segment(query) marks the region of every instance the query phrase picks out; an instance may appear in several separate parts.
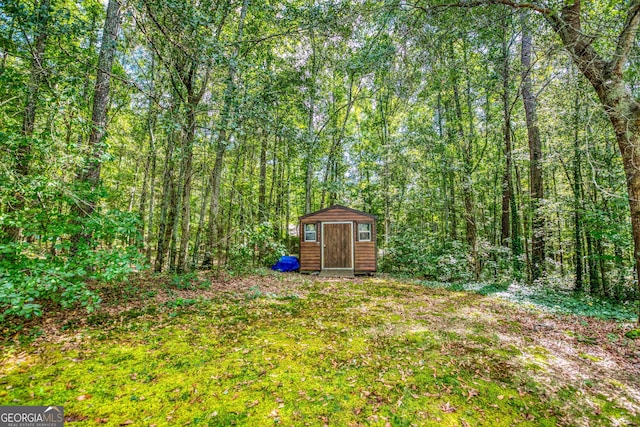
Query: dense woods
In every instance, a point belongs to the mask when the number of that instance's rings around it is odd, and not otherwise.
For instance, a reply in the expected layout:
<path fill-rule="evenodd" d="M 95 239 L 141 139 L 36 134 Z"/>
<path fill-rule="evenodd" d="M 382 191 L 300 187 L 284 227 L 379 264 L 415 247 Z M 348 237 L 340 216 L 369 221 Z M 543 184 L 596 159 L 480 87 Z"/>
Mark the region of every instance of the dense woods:
<path fill-rule="evenodd" d="M 79 304 L 91 308 L 98 299 L 86 284 L 93 280 L 117 280 L 138 269 L 186 273 L 197 269 L 234 270 L 271 263 L 280 255 L 297 253 L 297 216 L 338 203 L 376 215 L 380 270 L 448 281 L 518 281 L 573 290 L 627 302 L 637 298 L 636 279 L 640 265 L 640 65 L 637 32 L 640 21 L 640 1 L 414 1 L 304 1 L 193 0 L 185 1 L 121 0 L 5 0 L 0 3 L 0 302 L 5 315 L 38 315 L 44 298 L 66 306 Z"/>

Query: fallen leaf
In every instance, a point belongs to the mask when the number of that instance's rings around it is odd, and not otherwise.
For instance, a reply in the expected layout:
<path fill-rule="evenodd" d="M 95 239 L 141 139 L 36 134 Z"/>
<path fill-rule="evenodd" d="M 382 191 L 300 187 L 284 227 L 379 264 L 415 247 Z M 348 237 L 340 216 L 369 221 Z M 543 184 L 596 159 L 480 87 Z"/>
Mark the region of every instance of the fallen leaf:
<path fill-rule="evenodd" d="M 86 400 L 91 399 L 91 395 L 87 394 L 84 394 L 77 397 L 78 402 L 79 401 L 82 401 Z"/>
<path fill-rule="evenodd" d="M 456 412 L 457 409 L 450 404 L 450 402 L 448 402 L 441 406 L 442 411 L 446 413 L 451 413 Z"/>
<path fill-rule="evenodd" d="M 499 400 L 503 400 L 504 398 L 504 396 L 502 395 L 498 395 L 497 398 Z"/>

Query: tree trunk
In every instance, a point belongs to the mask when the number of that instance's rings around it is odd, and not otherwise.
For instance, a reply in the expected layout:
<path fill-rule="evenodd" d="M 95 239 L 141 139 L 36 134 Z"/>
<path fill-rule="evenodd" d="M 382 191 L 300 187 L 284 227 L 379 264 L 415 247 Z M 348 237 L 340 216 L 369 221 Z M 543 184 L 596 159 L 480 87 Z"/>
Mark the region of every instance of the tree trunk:
<path fill-rule="evenodd" d="M 478 280 L 480 272 L 480 265 L 477 248 L 477 229 L 474 212 L 474 202 L 472 184 L 472 168 L 473 146 L 474 132 L 472 111 L 469 107 L 469 134 L 465 135 L 463 124 L 463 117 L 459 91 L 457 74 L 454 71 L 453 78 L 453 88 L 457 134 L 461 148 L 463 168 L 462 185 L 462 194 L 464 210 L 465 230 L 465 234 L 466 242 L 471 252 L 472 263 L 475 279 Z M 467 95 L 468 104 L 470 104 L 470 83 L 468 80 Z M 466 51 L 465 53 L 465 66 L 466 64 Z"/>
<path fill-rule="evenodd" d="M 35 38 L 30 67 L 30 79 L 28 84 L 27 99 L 24 112 L 22 127 L 22 134 L 27 137 L 31 137 L 33 133 L 34 129 L 38 98 L 40 88 L 45 76 L 44 63 L 43 65 L 45 47 L 48 36 L 48 26 L 50 19 L 50 0 L 42 0 L 37 7 L 37 22 Z M 19 172 L 24 172 L 24 176 L 28 174 L 28 160 L 30 144 L 24 144 L 25 152 L 20 154 L 25 154 L 22 158 L 25 162 L 18 162 L 17 166 Z"/>
<path fill-rule="evenodd" d="M 30 74 L 27 89 L 27 97 L 24 110 L 22 124 L 22 134 L 23 138 L 15 153 L 15 171 L 18 178 L 25 179 L 29 174 L 32 146 L 31 140 L 34 130 L 40 88 L 46 74 L 43 63 L 46 43 L 48 36 L 48 26 L 50 19 L 50 0 L 43 0 L 36 7 L 37 12 L 36 19 L 37 20 L 30 66 Z M 25 204 L 24 195 L 20 190 L 14 194 L 15 200 L 7 205 L 6 214 L 11 215 L 22 210 Z M 20 226 L 9 225 L 3 227 L 3 233 L 9 241 L 17 241 L 20 237 Z"/>
<path fill-rule="evenodd" d="M 188 255 L 188 251 L 190 236 L 190 220 L 191 206 L 190 201 L 191 197 L 192 181 L 193 145 L 195 137 L 196 115 L 196 110 L 199 99 L 190 99 L 187 108 L 187 119 L 185 140 L 183 144 L 182 161 L 182 193 L 181 197 L 182 201 L 180 243 L 176 268 L 178 274 L 189 271 Z"/>
<path fill-rule="evenodd" d="M 227 214 L 225 226 L 224 228 L 226 237 L 225 246 L 225 262 L 228 263 L 230 256 L 231 245 L 234 234 L 232 231 L 233 225 L 233 214 L 234 210 L 235 196 L 239 194 L 240 204 L 242 203 L 243 196 L 238 190 L 238 179 L 244 177 L 244 166 L 246 153 L 245 138 L 243 142 L 238 148 L 233 166 L 230 171 L 231 173 L 231 184 L 229 187 L 229 191 L 226 204 L 227 208 Z M 247 227 L 248 223 L 242 220 L 243 211 L 243 207 L 240 205 L 237 210 L 239 212 L 240 218 L 239 222 L 243 227 Z"/>
<path fill-rule="evenodd" d="M 545 250 L 545 219 L 540 207 L 544 194 L 542 163 L 542 148 L 537 121 L 536 100 L 532 90 L 531 71 L 532 37 L 526 22 L 527 17 L 523 16 L 522 22 L 521 61 L 522 70 L 521 79 L 521 89 L 526 119 L 529 148 L 529 180 L 532 218 L 531 223 L 531 278 L 533 282 L 537 280 L 544 274 Z"/>
<path fill-rule="evenodd" d="M 453 223 L 450 218 L 451 214 L 450 201 L 448 186 L 449 165 L 446 152 L 443 148 L 441 155 L 440 166 L 441 181 L 443 198 L 442 202 L 443 210 L 443 224 L 441 236 L 441 243 L 443 246 L 447 239 L 452 233 L 451 228 L 453 227 Z M 442 94 L 438 91 L 436 108 L 437 116 L 437 124 L 438 134 L 441 144 L 445 144 L 445 136 L 443 120 Z"/>
<path fill-rule="evenodd" d="M 509 97 L 509 55 L 506 37 L 503 33 L 502 42 L 502 48 L 503 62 L 501 70 L 502 82 L 502 91 L 501 95 L 503 111 L 503 129 L 504 155 L 505 163 L 502 181 L 502 197 L 501 220 L 501 234 L 500 243 L 504 246 L 509 246 L 509 240 L 511 236 L 510 214 L 511 200 L 513 196 L 512 175 L 512 158 L 511 135 L 511 115 Z M 513 250 L 513 244 L 511 246 Z"/>
<path fill-rule="evenodd" d="M 204 268 L 213 266 L 213 261 L 217 247 L 217 233 L 219 226 L 218 222 L 221 180 L 223 165 L 226 149 L 226 143 L 221 141 L 224 136 L 224 132 L 222 132 L 216 145 L 216 155 L 213 168 L 211 174 L 211 194 L 209 212 L 209 219 L 207 229 L 207 248 L 202 265 Z"/>
<path fill-rule="evenodd" d="M 156 256 L 154 267 L 154 272 L 161 272 L 164 267 L 165 259 L 169 246 L 172 231 L 173 217 L 171 213 L 174 209 L 173 204 L 175 190 L 174 175 L 174 160 L 175 142 L 176 138 L 175 131 L 170 130 L 168 135 L 164 152 L 164 164 L 163 171 L 160 215 L 158 227 L 158 234 Z M 171 120 L 175 120 L 176 113 L 179 107 L 178 95 L 174 93 L 172 111 L 170 115 Z"/>
<path fill-rule="evenodd" d="M 582 226 L 582 187 L 581 164 L 581 157 L 579 137 L 580 101 L 577 95 L 575 100 L 574 123 L 574 136 L 573 181 L 574 205 L 574 234 L 575 256 L 575 284 L 574 289 L 577 291 L 584 291 L 583 264 L 583 245 L 582 241 L 583 237 Z"/>
<path fill-rule="evenodd" d="M 529 230 L 525 211 L 520 217 L 520 210 L 518 207 L 518 201 L 523 199 L 522 193 L 521 176 L 517 163 L 514 163 L 515 181 L 515 191 L 513 195 L 511 203 L 512 221 L 512 231 L 514 251 L 514 261 L 516 265 L 516 271 L 521 272 L 522 270 L 522 263 L 519 257 L 524 253 L 525 259 L 525 265 L 530 267 L 531 262 L 530 260 L 528 242 L 526 238 L 522 239 L 521 237 L 525 234 L 523 230 Z M 528 280 L 531 281 L 530 273 L 531 269 L 529 267 L 528 272 Z"/>
<path fill-rule="evenodd" d="M 377 100 L 377 106 L 380 116 L 380 124 L 379 129 L 381 146 L 384 151 L 382 177 L 384 212 L 383 225 L 384 223 L 384 245 L 386 249 L 390 246 L 391 230 L 391 221 L 390 178 L 391 146 L 390 146 L 388 124 L 389 99 L 391 95 L 389 89 L 380 91 L 380 96 Z"/>
<path fill-rule="evenodd" d="M 173 216 L 170 212 L 174 211 L 172 202 L 175 190 L 172 176 L 168 166 L 167 160 L 165 160 L 165 172 L 163 178 L 163 182 L 162 203 L 160 215 L 160 221 L 158 227 L 158 238 L 154 271 L 159 273 L 163 270 L 165 259 L 167 253 L 172 231 L 171 227 Z"/>
<path fill-rule="evenodd" d="M 149 140 L 147 155 L 146 154 L 143 182 L 139 204 L 139 210 L 141 226 L 140 227 L 140 232 L 143 237 L 143 250 L 148 252 L 150 241 L 149 242 L 150 233 L 145 233 L 147 223 L 145 218 L 148 198 L 150 199 L 150 211 L 153 210 L 154 187 L 155 181 L 155 169 L 157 156 L 155 144 L 155 135 L 154 131 L 155 123 L 155 113 L 153 107 L 153 100 L 149 97 L 147 108 L 146 128 Z M 152 93 L 155 92 L 154 76 L 155 76 L 155 58 L 152 54 L 151 63 L 151 75 Z M 147 256 L 148 261 L 150 261 L 148 254 Z"/>
<path fill-rule="evenodd" d="M 554 251 L 554 259 L 556 263 L 560 266 L 560 277 L 564 278 L 565 273 L 564 256 L 564 249 L 563 245 L 561 219 L 561 214 L 559 210 L 556 210 L 555 220 L 554 222 L 555 228 L 557 247 Z M 551 180 L 553 192 L 554 196 L 558 194 L 558 188 L 556 180 L 556 170 L 557 169 L 553 168 L 551 174 Z"/>
<path fill-rule="evenodd" d="M 471 249 L 472 260 L 474 271 L 475 281 L 480 280 L 481 264 L 478 252 L 477 235 L 476 200 L 473 189 L 473 180 L 472 176 L 474 167 L 473 166 L 474 144 L 476 137 L 472 100 L 472 93 L 470 75 L 468 67 L 469 62 L 468 59 L 466 45 L 464 52 L 464 58 L 465 74 L 467 78 L 466 96 L 468 115 L 468 125 L 469 129 L 464 151 L 464 168 L 465 173 L 463 187 L 463 196 L 465 204 L 465 212 L 466 234 L 467 242 Z"/>
<path fill-rule="evenodd" d="M 458 241 L 458 223 L 456 195 L 456 184 L 455 173 L 453 169 L 449 163 L 448 165 L 449 169 L 447 173 L 449 181 L 449 190 L 450 194 L 448 196 L 450 201 L 449 205 L 450 221 L 451 223 L 450 236 L 453 241 Z"/>
<path fill-rule="evenodd" d="M 203 231 L 205 226 L 205 220 L 206 214 L 207 200 L 209 200 L 211 188 L 211 180 L 206 178 L 206 177 L 202 179 L 207 181 L 203 185 L 205 189 L 201 201 L 199 216 L 198 225 L 195 238 L 194 249 L 192 254 L 192 258 L 191 265 L 195 268 L 198 264 L 200 253 L 200 249 L 202 238 Z"/>
<path fill-rule="evenodd" d="M 594 239 L 589 230 L 586 234 L 587 252 L 587 262 L 589 277 L 589 289 L 588 293 L 594 295 L 601 296 L 600 291 L 600 283 L 599 272 L 596 257 L 594 245 Z"/>
<path fill-rule="evenodd" d="M 600 280 L 601 282 L 601 296 L 604 298 L 612 298 L 610 291 L 610 287 L 607 275 L 607 270 L 605 264 L 605 250 L 603 246 L 601 238 L 596 238 L 595 243 L 595 250 L 598 262 Z"/>
<path fill-rule="evenodd" d="M 210 268 L 213 264 L 213 260 L 216 251 L 217 241 L 216 235 L 220 233 L 218 216 L 219 212 L 219 202 L 221 181 L 224 158 L 230 136 L 230 132 L 228 132 L 235 109 L 235 92 L 236 88 L 235 77 L 237 70 L 236 60 L 240 52 L 240 47 L 243 35 L 244 21 L 246 16 L 249 0 L 243 0 L 236 37 L 236 47 L 229 63 L 229 67 L 225 91 L 225 96 L 220 117 L 220 129 L 216 145 L 216 156 L 211 174 L 211 183 L 212 187 L 210 205 L 210 213 L 207 231 L 207 249 L 201 266 Z"/>
<path fill-rule="evenodd" d="M 101 166 L 104 153 L 104 143 L 103 139 L 107 124 L 107 112 L 109 99 L 112 67 L 116 49 L 121 17 L 121 6 L 118 0 L 109 0 L 107 9 L 100 50 L 93 102 L 92 127 L 88 143 L 90 151 L 84 167 L 79 175 L 78 180 L 84 188 L 81 199 L 74 208 L 77 218 L 85 218 L 91 215 L 96 209 L 97 202 L 95 194 L 100 181 Z M 91 238 L 90 234 L 80 229 L 72 238 L 74 252 L 81 245 L 87 245 Z"/>
<path fill-rule="evenodd" d="M 283 168 L 282 162 L 279 161 L 278 156 L 278 148 L 281 147 L 281 138 L 277 135 L 278 131 L 276 128 L 273 145 L 272 154 L 272 171 L 268 201 L 268 206 L 271 207 L 275 206 L 275 214 L 277 218 L 280 212 L 279 208 L 281 207 L 280 202 L 280 196 L 283 190 L 284 192 L 282 179 L 276 188 L 276 180 L 281 176 Z M 276 116 L 276 122 L 279 120 Z M 277 187 L 278 189 L 277 193 L 275 193 Z"/>
<path fill-rule="evenodd" d="M 78 101 L 80 113 L 80 115 L 84 120 L 83 113 L 87 113 L 89 109 L 88 99 L 90 95 L 92 81 L 90 67 L 87 67 L 85 72 L 83 85 L 80 100 Z M 87 131 L 86 126 L 81 126 L 77 134 L 76 147 L 78 151 L 81 151 Z M 89 38 L 87 49 L 88 52 L 92 52 L 95 44 L 97 43 L 97 31 L 91 31 Z M 90 27 L 92 29 L 96 27 L 96 18 L 94 15 Z"/>
<path fill-rule="evenodd" d="M 261 139 L 260 160 L 259 185 L 258 198 L 258 206 L 260 222 L 265 222 L 268 218 L 266 204 L 266 183 L 267 157 L 268 139 L 267 132 L 263 130 L 263 134 Z M 275 168 L 275 161 L 274 166 Z M 274 175 L 275 177 L 275 170 Z"/>
<path fill-rule="evenodd" d="M 150 171 L 151 177 L 150 179 L 149 190 L 151 194 L 149 198 L 149 206 L 147 224 L 147 231 L 145 240 L 146 248 L 146 258 L 148 263 L 151 264 L 152 246 L 151 242 L 152 240 L 153 224 L 154 220 L 155 196 L 156 169 L 157 161 L 157 155 L 154 141 L 151 153 L 151 158 Z M 155 137 L 153 134 L 149 137 L 155 141 Z"/>
<path fill-rule="evenodd" d="M 306 154 L 305 193 L 305 214 L 312 212 L 312 194 L 313 168 L 315 145 L 315 130 L 314 126 L 315 114 L 316 79 L 317 71 L 317 62 L 315 36 L 312 29 L 311 36 L 311 47 L 312 51 L 311 58 L 311 72 L 309 88 L 309 101 L 307 123 L 307 141 Z"/>
<path fill-rule="evenodd" d="M 209 71 L 207 68 L 200 90 L 196 90 L 196 81 L 198 73 L 198 63 L 193 61 L 189 67 L 189 71 L 182 80 L 187 92 L 187 99 L 185 123 L 185 129 L 183 134 L 181 170 L 182 193 L 181 196 L 181 219 L 180 244 L 177 256 L 176 269 L 178 273 L 183 273 L 189 271 L 188 252 L 190 237 L 191 197 L 193 172 L 193 146 L 195 138 L 197 119 L 197 112 L 198 106 L 205 92 L 208 81 Z"/>

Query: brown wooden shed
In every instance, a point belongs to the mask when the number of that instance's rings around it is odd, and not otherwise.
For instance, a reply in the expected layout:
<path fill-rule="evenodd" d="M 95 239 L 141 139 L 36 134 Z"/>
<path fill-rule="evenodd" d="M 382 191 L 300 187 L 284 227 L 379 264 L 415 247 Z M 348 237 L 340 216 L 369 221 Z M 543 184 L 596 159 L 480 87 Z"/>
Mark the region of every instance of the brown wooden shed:
<path fill-rule="evenodd" d="M 300 272 L 316 272 L 347 274 L 369 274 L 377 271 L 376 216 L 340 205 L 334 205 L 329 207 L 300 217 Z"/>

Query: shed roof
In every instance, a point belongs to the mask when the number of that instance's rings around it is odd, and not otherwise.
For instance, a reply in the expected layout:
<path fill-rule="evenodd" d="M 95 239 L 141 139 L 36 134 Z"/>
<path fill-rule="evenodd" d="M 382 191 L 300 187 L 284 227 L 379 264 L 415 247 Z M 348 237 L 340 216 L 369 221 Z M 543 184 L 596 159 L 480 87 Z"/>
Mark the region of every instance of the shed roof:
<path fill-rule="evenodd" d="M 300 216 L 299 219 L 300 220 L 335 209 L 340 209 L 348 211 L 375 219 L 378 219 L 375 215 L 347 207 L 341 205 L 335 204 L 331 206 L 314 212 L 313 212 Z"/>

